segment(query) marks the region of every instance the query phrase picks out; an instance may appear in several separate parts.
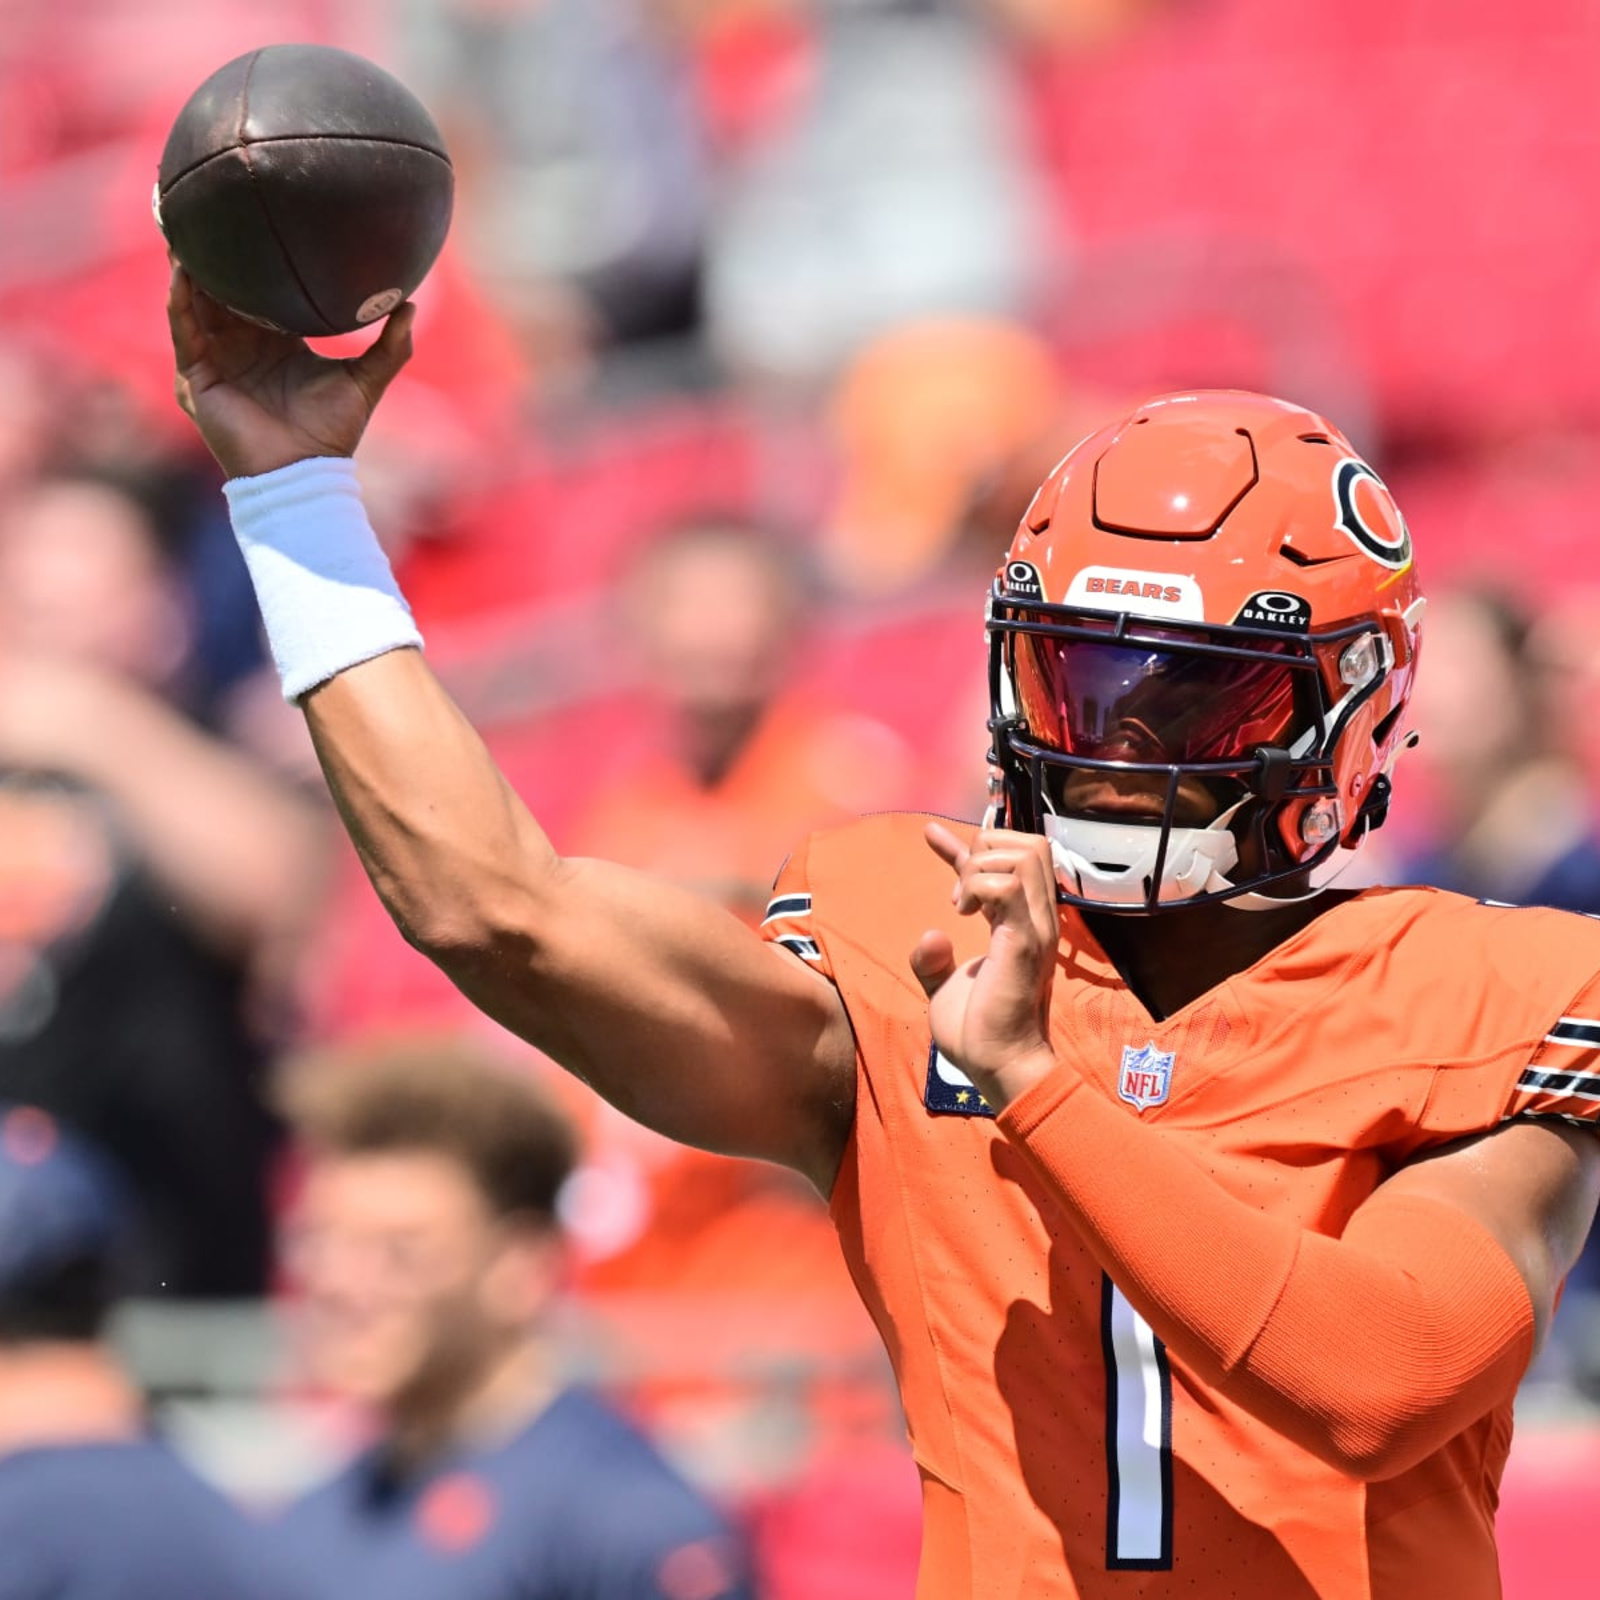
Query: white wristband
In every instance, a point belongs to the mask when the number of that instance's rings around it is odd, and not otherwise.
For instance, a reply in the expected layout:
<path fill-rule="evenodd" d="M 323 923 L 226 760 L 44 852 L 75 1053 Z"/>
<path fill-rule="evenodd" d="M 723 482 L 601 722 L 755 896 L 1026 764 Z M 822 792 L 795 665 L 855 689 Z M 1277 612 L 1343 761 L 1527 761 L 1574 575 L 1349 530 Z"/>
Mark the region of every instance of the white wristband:
<path fill-rule="evenodd" d="M 311 458 L 259 476 L 233 479 L 223 486 L 232 525 L 251 577 L 285 698 L 292 701 L 347 668 L 398 648 L 421 647 L 423 641 L 365 512 L 354 463 L 345 457 Z"/>

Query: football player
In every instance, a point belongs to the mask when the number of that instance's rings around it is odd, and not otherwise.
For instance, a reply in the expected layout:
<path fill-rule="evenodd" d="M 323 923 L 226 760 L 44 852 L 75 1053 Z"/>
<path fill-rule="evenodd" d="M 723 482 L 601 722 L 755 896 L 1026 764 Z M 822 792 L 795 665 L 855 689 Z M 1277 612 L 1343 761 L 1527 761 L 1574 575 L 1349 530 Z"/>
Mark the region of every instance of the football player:
<path fill-rule="evenodd" d="M 180 399 L 217 457 L 287 695 L 301 705 L 351 835 L 395 920 L 481 1006 L 646 1124 L 678 1139 L 789 1164 L 828 1194 L 847 1259 L 895 1363 L 925 1492 L 921 1600 L 1184 1594 L 1487 1599 L 1499 1592 L 1492 1522 L 1515 1392 L 1590 1223 L 1600 1185 L 1600 922 L 1410 889 L 1340 893 L 1325 875 L 1384 816 L 1418 652 L 1423 609 L 1406 526 L 1380 480 L 1329 422 L 1285 402 L 1233 392 L 1176 396 L 1148 404 L 1077 445 L 1039 491 L 988 599 L 995 805 L 982 826 L 882 815 L 801 842 L 780 876 L 761 938 L 694 896 L 601 862 L 560 858 L 433 677 L 362 509 L 350 460 L 367 416 L 409 353 L 409 309 L 354 364 L 331 364 L 206 302 L 178 273 L 171 303 Z"/>

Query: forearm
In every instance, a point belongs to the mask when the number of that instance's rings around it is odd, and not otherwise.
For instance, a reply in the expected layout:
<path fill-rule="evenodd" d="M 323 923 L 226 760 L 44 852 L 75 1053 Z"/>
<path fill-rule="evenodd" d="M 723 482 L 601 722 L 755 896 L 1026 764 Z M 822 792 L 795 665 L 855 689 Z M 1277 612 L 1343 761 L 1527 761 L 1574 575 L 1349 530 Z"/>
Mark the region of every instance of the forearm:
<path fill-rule="evenodd" d="M 1171 1350 L 1217 1388 L 1317 1455 L 1353 1475 L 1377 1478 L 1405 1469 L 1513 1393 L 1532 1351 L 1534 1319 L 1527 1287 L 1504 1249 L 1468 1216 L 1436 1200 L 1411 1195 L 1368 1205 L 1338 1240 L 1306 1230 L 1236 1198 L 1218 1183 L 1180 1140 L 1135 1118 L 1060 1068 L 1005 1107 L 999 1126 L 1027 1155 L 1112 1279 Z"/>
<path fill-rule="evenodd" d="M 552 1056 L 647 1126 L 710 1148 L 784 1161 L 825 1183 L 837 1166 L 841 1105 L 853 1081 L 854 1043 L 836 990 L 715 905 L 603 862 L 563 859 L 498 770 L 485 745 L 424 662 L 416 629 L 366 521 L 348 464 L 318 459 L 229 485 L 229 502 L 286 696 L 301 706 L 335 802 L 369 876 L 400 929 L 485 1013 Z"/>
<path fill-rule="evenodd" d="M 375 887 L 406 936 L 447 965 L 452 957 L 493 956 L 493 928 L 527 921 L 518 899 L 543 881 L 556 860 L 548 841 L 501 776 L 480 739 L 420 656 L 422 640 L 363 508 L 353 465 L 340 458 L 312 458 L 257 477 L 234 479 L 227 486 L 230 516 L 248 567 L 285 696 L 301 705 L 335 802 Z"/>
<path fill-rule="evenodd" d="M 719 906 L 601 860 L 560 859 L 417 652 L 402 649 L 343 672 L 302 702 L 335 796 L 372 880 L 403 931 L 491 1018 L 541 1049 L 633 1119 L 675 1139 L 725 1153 L 759 1156 L 795 1166 L 825 1190 L 838 1164 L 831 1107 L 855 1060 L 846 1018 L 831 1005 L 834 991 Z M 830 1075 L 819 1084 L 811 1062 L 829 1025 Z"/>

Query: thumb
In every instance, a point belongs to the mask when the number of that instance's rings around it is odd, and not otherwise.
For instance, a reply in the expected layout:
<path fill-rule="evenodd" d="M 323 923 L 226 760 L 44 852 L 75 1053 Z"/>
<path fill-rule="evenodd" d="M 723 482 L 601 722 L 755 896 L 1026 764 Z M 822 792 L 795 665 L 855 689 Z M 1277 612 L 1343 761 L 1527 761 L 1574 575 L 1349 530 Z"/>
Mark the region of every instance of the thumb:
<path fill-rule="evenodd" d="M 922 934 L 910 955 L 910 965 L 926 995 L 931 998 L 954 973 L 956 965 L 953 945 L 948 935 L 938 931 L 931 930 Z"/>
<path fill-rule="evenodd" d="M 361 355 L 347 361 L 347 369 L 367 400 L 369 406 L 375 406 L 395 377 L 411 358 L 414 349 L 412 333 L 416 312 L 414 303 L 406 302 L 389 315 L 376 339 Z"/>

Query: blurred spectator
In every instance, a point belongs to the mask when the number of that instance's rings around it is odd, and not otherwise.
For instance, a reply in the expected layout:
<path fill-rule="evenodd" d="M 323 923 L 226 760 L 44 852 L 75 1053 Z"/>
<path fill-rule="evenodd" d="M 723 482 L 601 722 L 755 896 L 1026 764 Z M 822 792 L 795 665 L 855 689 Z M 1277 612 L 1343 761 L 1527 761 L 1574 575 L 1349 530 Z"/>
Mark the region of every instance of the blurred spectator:
<path fill-rule="evenodd" d="M 0 1549 L 0 1596 L 13 1600 L 291 1600 L 295 1593 L 275 1567 L 262 1535 L 147 1431 L 139 1393 L 100 1335 L 117 1290 L 127 1199 L 107 1163 L 35 1107 L 0 1108 Z"/>
<path fill-rule="evenodd" d="M 727 1523 L 619 1413 L 590 1391 L 559 1386 L 548 1331 L 566 1269 L 555 1207 L 574 1158 L 571 1127 L 534 1085 L 461 1041 L 366 1046 L 300 1063 L 287 1080 L 286 1105 L 310 1161 L 287 1244 L 312 1380 L 375 1413 L 380 1438 L 340 1476 L 289 1509 L 280 1524 L 281 1541 L 322 1594 L 408 1600 L 748 1600 L 742 1555 Z"/>
<path fill-rule="evenodd" d="M 667 532 L 643 551 L 620 585 L 617 634 L 631 648 L 643 695 L 640 735 L 566 835 L 570 849 L 650 871 L 712 896 L 748 922 L 760 921 L 776 869 L 796 836 L 859 810 L 885 809 L 903 789 L 910 765 L 908 749 L 885 727 L 814 698 L 793 677 L 807 619 L 806 579 L 793 552 L 773 536 L 737 519 L 708 517 Z M 584 1285 L 602 1289 L 713 1289 L 726 1293 L 838 1297 L 841 1317 L 865 1328 L 821 1201 L 797 1179 L 776 1167 L 693 1151 L 650 1134 L 597 1102 L 572 1220 L 585 1253 Z"/>
<path fill-rule="evenodd" d="M 1415 712 L 1422 743 L 1417 760 L 1429 785 L 1431 829 L 1426 844 L 1396 866 L 1402 881 L 1421 881 L 1483 898 L 1600 914 L 1600 825 L 1566 727 L 1555 723 L 1546 666 L 1534 649 L 1534 622 L 1499 588 L 1482 588 L 1438 595 L 1430 603 L 1428 660 L 1419 678 Z"/>
<path fill-rule="evenodd" d="M 787 381 L 827 381 L 858 346 L 905 319 L 940 314 L 1011 314 L 1028 309 L 1071 271 L 1063 211 L 1048 209 L 997 34 L 977 7 L 946 0 L 824 0 L 805 8 L 811 24 L 798 84 L 720 172 L 705 272 L 705 312 L 712 346 L 736 372 Z"/>
<path fill-rule="evenodd" d="M 1067 450 L 1124 401 L 1063 373 L 1056 353 L 1038 331 L 1016 318 L 938 317 L 909 321 L 867 344 L 846 367 L 829 397 L 826 419 L 840 469 L 819 542 L 822 561 L 833 586 L 834 630 L 818 667 L 823 685 L 896 728 L 919 753 L 913 801 L 934 812 L 976 818 L 985 804 L 984 728 L 990 713 L 983 639 L 970 623 L 1038 485 Z"/>
<path fill-rule="evenodd" d="M 711 349 L 739 371 L 786 378 L 824 378 L 858 343 L 908 314 L 1016 310 L 1042 286 L 1046 241 L 1059 246 L 1063 230 L 1047 213 L 1011 97 L 996 22 L 1039 38 L 1059 34 L 1050 19 L 949 0 L 710 5 L 671 0 L 549 0 L 538 6 L 485 5 L 476 0 L 407 0 L 397 15 L 404 74 L 442 117 L 462 179 L 461 228 L 476 269 L 549 381 L 587 375 L 592 362 L 656 341 L 678 346 L 677 381 L 703 378 L 692 348 L 705 319 Z"/>
<path fill-rule="evenodd" d="M 863 809 L 885 807 L 904 785 L 908 753 L 887 730 L 811 697 L 797 668 L 810 622 L 810 596 L 800 551 L 736 515 L 707 515 L 666 531 L 639 552 L 618 588 L 616 633 L 626 644 L 642 695 L 641 737 L 617 773 L 595 794 L 570 843 L 577 853 L 603 854 L 707 892 L 746 918 L 760 919 L 772 878 L 798 826 L 809 828 Z"/>
<path fill-rule="evenodd" d="M 129 484 L 86 476 L 40 480 L 0 509 L 0 1095 L 41 1104 L 91 1136 L 122 1163 L 138 1193 L 143 1224 L 137 1288 L 179 1296 L 249 1295 L 265 1287 L 269 1249 L 267 1182 L 276 1135 L 255 1079 L 263 1054 L 263 1016 L 312 907 L 323 850 L 322 817 L 191 722 L 172 702 L 188 651 L 189 615 L 164 525 Z"/>
<path fill-rule="evenodd" d="M 1427 650 L 1414 702 L 1421 745 L 1405 780 L 1416 777 L 1429 829 L 1413 851 L 1390 863 L 1383 874 L 1389 881 L 1427 883 L 1482 898 L 1600 915 L 1600 832 L 1594 799 L 1570 738 L 1577 730 L 1556 715 L 1558 705 L 1537 622 L 1499 586 L 1445 591 L 1430 601 Z M 1572 1271 L 1547 1343 L 1528 1381 L 1600 1392 L 1600 1234 L 1595 1234 Z"/>
<path fill-rule="evenodd" d="M 685 334 L 697 321 L 697 280 L 707 204 L 706 177 L 688 63 L 640 0 L 548 0 L 532 7 L 483 4 L 477 0 L 404 0 L 397 10 L 402 74 L 440 116 L 460 175 L 459 229 L 486 288 L 549 382 L 567 369 L 581 375 L 591 358 L 608 348 Z"/>
<path fill-rule="evenodd" d="M 773 876 L 796 836 L 857 811 L 889 808 L 907 793 L 915 762 L 910 747 L 880 722 L 846 709 L 850 697 L 817 694 L 809 680 L 812 596 L 797 552 L 769 530 L 732 515 L 689 520 L 649 543 L 624 575 L 616 598 L 619 626 L 642 690 L 640 736 L 621 756 L 566 835 L 573 853 L 605 856 L 704 892 L 753 924 L 764 914 Z M 585 1156 L 566 1207 L 579 1253 L 577 1284 L 604 1316 L 609 1301 L 625 1321 L 638 1296 L 712 1297 L 730 1324 L 747 1328 L 744 1360 L 802 1350 L 828 1376 L 800 1385 L 800 1432 L 779 1472 L 794 1493 L 825 1496 L 837 1475 L 823 1463 L 848 1456 L 866 1463 L 849 1506 L 797 1546 L 787 1498 L 773 1499 L 759 1540 L 762 1567 L 780 1595 L 803 1547 L 810 1569 L 856 1574 L 833 1594 L 863 1595 L 865 1578 L 901 1556 L 892 1532 L 905 1463 L 896 1412 L 882 1378 L 875 1333 L 851 1284 L 826 1207 L 810 1186 L 776 1165 L 703 1153 L 659 1137 L 589 1094 L 575 1108 L 585 1130 Z M 702 1459 L 752 1466 L 763 1427 L 751 1386 L 711 1368 L 683 1382 L 657 1381 L 640 1390 L 654 1424 Z"/>
<path fill-rule="evenodd" d="M 52 404 L 56 399 L 43 358 L 27 345 L 0 340 L 0 495 L 7 495 L 36 472 L 54 442 L 59 420 Z"/>
<path fill-rule="evenodd" d="M 1535 633 L 1535 651 L 1550 673 L 1552 691 L 1550 700 L 1552 721 L 1571 742 L 1591 795 L 1600 799 L 1600 720 L 1593 711 L 1600 698 L 1600 581 L 1559 592 L 1543 610 Z"/>
<path fill-rule="evenodd" d="M 848 592 L 874 598 L 924 580 L 953 553 L 973 500 L 1021 454 L 1031 472 L 1061 431 L 1052 426 L 1067 404 L 1066 388 L 1047 343 L 1023 324 L 1003 318 L 954 317 L 911 320 L 870 343 L 846 368 L 831 397 L 827 414 L 840 460 L 841 480 L 822 545 L 831 577 Z M 1032 489 L 1024 489 L 999 542 L 977 562 L 990 576 L 1012 535 Z M 1041 463 L 1045 472 L 1074 436 Z M 970 609 L 970 592 L 960 602 Z"/>

